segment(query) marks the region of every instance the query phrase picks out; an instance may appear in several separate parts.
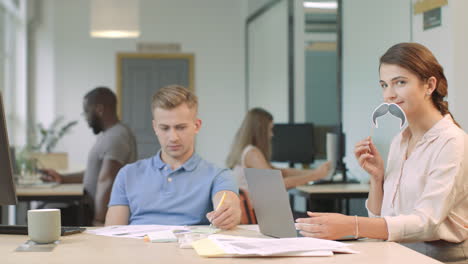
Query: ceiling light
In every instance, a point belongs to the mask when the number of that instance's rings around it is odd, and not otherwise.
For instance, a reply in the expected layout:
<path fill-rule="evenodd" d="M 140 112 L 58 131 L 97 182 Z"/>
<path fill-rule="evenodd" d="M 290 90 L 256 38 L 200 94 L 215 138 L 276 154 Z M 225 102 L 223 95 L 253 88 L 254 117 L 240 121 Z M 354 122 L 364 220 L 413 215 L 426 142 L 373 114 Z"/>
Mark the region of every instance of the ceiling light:
<path fill-rule="evenodd" d="M 336 2 L 315 2 L 307 1 L 309 2 L 304 2 L 303 5 L 306 8 L 326 9 L 337 9 L 338 5 L 338 3 Z"/>
<path fill-rule="evenodd" d="M 139 25 L 139 0 L 91 0 L 91 28 L 90 33 L 92 37 L 101 38 L 136 38 L 140 36 Z"/>

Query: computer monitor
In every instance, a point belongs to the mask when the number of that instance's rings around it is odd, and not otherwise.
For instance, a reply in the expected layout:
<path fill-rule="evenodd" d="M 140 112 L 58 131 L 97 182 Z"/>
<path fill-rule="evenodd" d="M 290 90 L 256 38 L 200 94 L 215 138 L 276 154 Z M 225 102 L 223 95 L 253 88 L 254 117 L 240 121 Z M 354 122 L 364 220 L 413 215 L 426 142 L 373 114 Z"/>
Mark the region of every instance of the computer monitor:
<path fill-rule="evenodd" d="M 13 205 L 17 204 L 16 190 L 14 182 L 13 175 L 12 157 L 10 157 L 10 151 L 8 138 L 6 126 L 6 121 L 3 100 L 1 93 L 0 94 L 0 205 Z"/>
<path fill-rule="evenodd" d="M 313 163 L 315 159 L 314 134 L 314 125 L 311 123 L 297 123 L 295 124 L 275 124 L 273 129 L 272 150 L 272 161 L 295 163 Z"/>
<path fill-rule="evenodd" d="M 314 155 L 316 160 L 326 160 L 327 158 L 327 134 L 329 133 L 333 133 L 338 135 L 338 128 L 337 126 L 327 125 L 329 126 L 321 125 L 314 125 L 314 149 L 315 153 Z"/>

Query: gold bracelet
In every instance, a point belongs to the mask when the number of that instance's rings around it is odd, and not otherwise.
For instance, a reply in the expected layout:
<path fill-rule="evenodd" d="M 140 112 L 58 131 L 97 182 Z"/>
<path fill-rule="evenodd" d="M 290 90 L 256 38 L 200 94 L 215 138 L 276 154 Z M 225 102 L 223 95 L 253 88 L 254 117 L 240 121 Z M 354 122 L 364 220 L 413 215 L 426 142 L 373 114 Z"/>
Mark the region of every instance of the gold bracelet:
<path fill-rule="evenodd" d="M 354 238 L 357 239 L 359 238 L 359 230 L 358 217 L 359 216 L 355 215 L 355 234 Z"/>

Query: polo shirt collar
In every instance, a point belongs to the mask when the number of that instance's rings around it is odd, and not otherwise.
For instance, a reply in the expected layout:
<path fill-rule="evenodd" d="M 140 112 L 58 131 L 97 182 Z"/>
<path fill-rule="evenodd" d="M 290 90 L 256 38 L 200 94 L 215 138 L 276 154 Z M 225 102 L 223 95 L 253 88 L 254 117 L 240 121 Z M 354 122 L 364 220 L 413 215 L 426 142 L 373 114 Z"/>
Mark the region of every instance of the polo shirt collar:
<path fill-rule="evenodd" d="M 181 167 L 186 171 L 193 171 L 201 160 L 200 156 L 198 154 L 194 153 Z M 167 165 L 167 164 L 162 161 L 161 156 L 161 151 L 158 151 L 158 152 L 154 157 L 153 159 L 155 168 L 160 169 L 161 169 Z"/>
<path fill-rule="evenodd" d="M 166 165 L 162 160 L 160 156 L 161 155 L 161 151 L 157 151 L 159 152 L 154 156 L 153 161 L 153 165 L 154 163 L 155 168 L 160 169 L 161 169 Z"/>
<path fill-rule="evenodd" d="M 199 155 L 195 153 L 193 153 L 192 157 L 183 164 L 182 167 L 187 171 L 193 171 L 197 166 L 201 159 Z"/>

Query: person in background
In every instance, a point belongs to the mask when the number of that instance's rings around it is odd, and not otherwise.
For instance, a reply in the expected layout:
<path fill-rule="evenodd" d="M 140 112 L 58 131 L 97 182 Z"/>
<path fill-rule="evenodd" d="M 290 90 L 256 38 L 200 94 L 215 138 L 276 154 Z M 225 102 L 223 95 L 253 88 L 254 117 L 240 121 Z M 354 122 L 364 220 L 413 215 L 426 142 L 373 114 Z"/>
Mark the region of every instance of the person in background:
<path fill-rule="evenodd" d="M 137 155 L 136 141 L 132 132 L 126 125 L 119 121 L 116 110 L 117 102 L 115 94 L 108 87 L 98 87 L 85 94 L 83 101 L 83 113 L 87 122 L 93 133 L 97 135 L 96 141 L 88 155 L 85 173 L 68 176 L 63 176 L 54 170 L 48 169 L 44 169 L 45 176 L 42 178 L 46 181 L 55 181 L 61 183 L 84 183 L 84 189 L 87 196 L 90 200 L 87 224 L 100 225 L 104 224 L 105 217 L 112 187 L 115 178 L 118 172 L 124 165 L 136 161 Z"/>
<path fill-rule="evenodd" d="M 195 137 L 200 130 L 202 122 L 198 117 L 198 100 L 195 94 L 182 86 L 172 85 L 159 89 L 154 95 L 152 100 L 153 128 L 162 149 L 151 157 L 126 166 L 120 171 L 114 184 L 106 220 L 106 225 L 140 225 L 147 224 L 170 225 L 202 225 L 211 223 L 222 229 L 233 229 L 240 221 L 240 203 L 238 195 L 238 188 L 231 174 L 230 170 L 218 168 L 203 159 L 195 153 Z"/>
<path fill-rule="evenodd" d="M 271 140 L 273 136 L 273 116 L 268 112 L 261 108 L 252 108 L 246 115 L 238 131 L 232 144 L 231 149 L 226 162 L 227 167 L 232 169 L 240 188 L 244 190 L 248 190 L 247 184 L 243 170 L 245 168 L 275 169 L 269 162 L 271 151 Z M 285 187 L 288 189 L 314 181 L 319 180 L 327 176 L 331 167 L 330 162 L 326 162 L 316 169 L 306 169 L 302 170 L 290 168 L 286 168 L 280 169 L 284 179 Z"/>
<path fill-rule="evenodd" d="M 341 214 L 309 213 L 310 218 L 297 219 L 301 233 L 306 236 L 329 239 L 335 239 L 346 236 L 365 237 L 408 243 L 407 246 L 429 256 L 448 263 L 467 263 L 468 248 L 468 156 L 466 152 L 468 148 L 467 135 L 454 120 L 444 99 L 448 93 L 448 84 L 442 67 L 431 52 L 425 46 L 415 43 L 401 43 L 393 46 L 380 58 L 380 84 L 385 102 L 398 104 L 406 114 L 408 126 L 394 138 L 391 144 L 386 169 L 381 156 L 370 137 L 357 143 L 354 150 L 355 155 L 360 165 L 370 176 L 370 190 L 366 205 L 369 217 L 346 216 Z"/>

